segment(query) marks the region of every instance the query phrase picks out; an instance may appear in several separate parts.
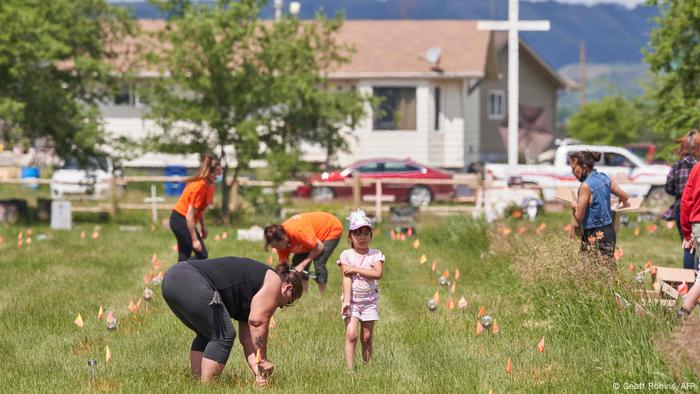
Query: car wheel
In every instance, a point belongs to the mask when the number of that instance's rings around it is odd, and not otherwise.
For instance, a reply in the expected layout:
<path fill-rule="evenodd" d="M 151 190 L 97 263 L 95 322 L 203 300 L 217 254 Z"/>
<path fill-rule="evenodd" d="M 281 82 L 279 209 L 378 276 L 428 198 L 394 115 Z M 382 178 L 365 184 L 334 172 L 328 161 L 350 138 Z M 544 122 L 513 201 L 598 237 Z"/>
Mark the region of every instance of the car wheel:
<path fill-rule="evenodd" d="M 326 201 L 331 200 L 334 198 L 334 194 L 333 190 L 329 187 L 319 187 L 317 188 L 313 188 L 311 195 L 312 199 L 315 201 Z"/>
<path fill-rule="evenodd" d="M 432 201 L 432 195 L 431 191 L 427 187 L 421 186 L 415 186 L 410 190 L 409 195 L 409 203 L 413 206 L 419 207 L 422 206 L 428 206 Z"/>
<path fill-rule="evenodd" d="M 673 201 L 671 196 L 665 192 L 665 190 L 661 187 L 655 187 L 651 189 L 646 198 L 647 206 L 654 208 L 658 208 L 665 207 L 669 206 Z"/>

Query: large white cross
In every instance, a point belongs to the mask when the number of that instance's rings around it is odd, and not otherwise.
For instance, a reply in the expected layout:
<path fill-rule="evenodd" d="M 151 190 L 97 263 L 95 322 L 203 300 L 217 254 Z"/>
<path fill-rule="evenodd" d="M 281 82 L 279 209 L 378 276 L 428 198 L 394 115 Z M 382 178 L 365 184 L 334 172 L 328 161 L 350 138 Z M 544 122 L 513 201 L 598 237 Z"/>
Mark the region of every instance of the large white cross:
<path fill-rule="evenodd" d="M 508 164 L 514 167 L 518 162 L 518 145 L 519 97 L 519 31 L 548 31 L 550 28 L 550 22 L 546 20 L 532 21 L 519 21 L 519 0 L 508 0 L 509 4 L 509 16 L 507 21 L 477 21 L 477 30 L 497 30 L 508 31 L 508 144 Z"/>

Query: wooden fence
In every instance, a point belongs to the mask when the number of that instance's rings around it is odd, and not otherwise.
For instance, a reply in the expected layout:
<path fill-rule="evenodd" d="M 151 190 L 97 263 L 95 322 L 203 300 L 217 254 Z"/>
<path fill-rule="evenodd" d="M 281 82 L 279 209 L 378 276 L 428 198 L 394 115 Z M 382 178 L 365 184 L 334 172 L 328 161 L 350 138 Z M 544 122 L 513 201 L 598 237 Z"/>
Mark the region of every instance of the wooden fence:
<path fill-rule="evenodd" d="M 383 185 L 441 185 L 466 186 L 474 191 L 472 196 L 453 200 L 462 203 L 474 203 L 477 209 L 481 207 L 483 203 L 484 184 L 478 174 L 458 174 L 452 179 L 419 179 L 376 178 L 372 179 L 355 177 L 342 182 L 313 182 L 311 187 L 352 187 L 353 208 L 358 208 L 365 202 L 373 203 L 375 215 L 378 221 L 382 221 L 382 213 L 386 208 L 385 203 L 394 201 L 390 195 L 386 195 L 383 191 Z M 148 183 L 183 182 L 187 177 L 175 176 L 126 176 L 105 181 L 110 183 L 109 191 L 110 195 L 102 202 L 95 205 L 76 205 L 71 208 L 76 212 L 107 212 L 113 214 L 121 210 L 168 210 L 172 209 L 172 204 L 159 203 L 158 199 L 153 193 L 148 202 L 140 203 L 120 202 L 117 193 L 117 186 L 127 186 L 134 183 Z M 231 186 L 231 194 L 230 207 L 235 210 L 240 202 L 240 187 L 273 187 L 277 186 L 271 181 L 257 180 L 242 177 L 233 182 L 233 178 L 228 178 L 226 184 Z M 59 182 L 48 179 L 33 178 L 23 179 L 0 179 L 0 184 L 31 185 L 73 184 L 93 186 L 98 182 Z M 458 206 L 436 207 L 421 207 L 424 211 L 443 212 L 463 212 L 471 209 L 464 206 Z M 305 183 L 300 181 L 286 181 L 276 187 L 280 190 L 293 190 Z M 362 197 L 361 192 L 362 186 L 370 186 L 375 185 L 375 195 Z"/>

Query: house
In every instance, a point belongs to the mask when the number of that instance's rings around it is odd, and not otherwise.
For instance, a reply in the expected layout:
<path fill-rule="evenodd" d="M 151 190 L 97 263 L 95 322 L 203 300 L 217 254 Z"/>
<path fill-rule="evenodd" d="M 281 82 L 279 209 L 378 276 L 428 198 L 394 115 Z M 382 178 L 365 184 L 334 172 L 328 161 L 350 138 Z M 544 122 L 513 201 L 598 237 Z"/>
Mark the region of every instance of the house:
<path fill-rule="evenodd" d="M 336 164 L 343 166 L 360 159 L 375 157 L 407 157 L 434 166 L 462 170 L 471 163 L 479 161 L 506 161 L 505 128 L 507 117 L 507 34 L 476 30 L 476 21 L 464 20 L 347 20 L 339 33 L 339 40 L 356 48 L 351 61 L 329 72 L 329 80 L 339 89 L 353 89 L 382 98 L 381 111 L 374 112 L 368 106 L 368 116 L 356 129 L 346 133 L 352 151 L 336 155 Z M 523 109 L 520 121 L 521 127 L 534 127 L 540 142 L 553 139 L 555 134 L 557 92 L 566 87 L 566 81 L 521 39 L 520 46 L 520 103 Z M 153 125 L 141 118 L 141 109 L 145 104 L 139 102 L 132 89 L 116 99 L 115 104 L 103 108 L 105 124 L 108 131 L 116 135 L 145 136 Z M 306 145 L 302 149 L 308 161 L 325 162 L 325 151 L 318 146 Z M 154 30 L 162 27 L 163 21 L 140 21 L 143 30 Z"/>

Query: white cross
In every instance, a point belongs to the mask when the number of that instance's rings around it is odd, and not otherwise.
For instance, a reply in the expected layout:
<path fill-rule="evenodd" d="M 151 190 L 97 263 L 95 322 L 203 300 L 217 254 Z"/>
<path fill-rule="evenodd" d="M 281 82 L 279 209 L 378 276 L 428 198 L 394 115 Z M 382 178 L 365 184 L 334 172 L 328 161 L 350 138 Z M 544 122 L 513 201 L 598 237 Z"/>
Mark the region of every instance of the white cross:
<path fill-rule="evenodd" d="M 157 202 L 162 202 L 166 200 L 162 197 L 157 197 L 156 192 L 156 187 L 155 185 L 151 185 L 151 196 L 150 198 L 146 198 L 145 197 L 144 202 L 149 202 L 151 203 L 152 215 L 152 220 L 154 224 L 157 223 L 158 219 L 157 212 Z"/>
<path fill-rule="evenodd" d="M 519 31 L 548 31 L 550 28 L 550 22 L 546 20 L 532 21 L 519 21 L 519 0 L 508 0 L 509 4 L 509 16 L 507 21 L 477 21 L 477 30 L 495 30 L 508 31 L 508 145 L 508 165 L 513 166 L 518 163 L 518 132 L 519 110 L 518 106 L 519 102 Z"/>

